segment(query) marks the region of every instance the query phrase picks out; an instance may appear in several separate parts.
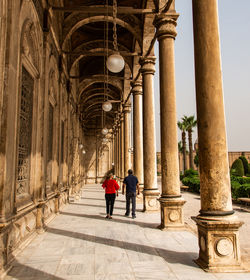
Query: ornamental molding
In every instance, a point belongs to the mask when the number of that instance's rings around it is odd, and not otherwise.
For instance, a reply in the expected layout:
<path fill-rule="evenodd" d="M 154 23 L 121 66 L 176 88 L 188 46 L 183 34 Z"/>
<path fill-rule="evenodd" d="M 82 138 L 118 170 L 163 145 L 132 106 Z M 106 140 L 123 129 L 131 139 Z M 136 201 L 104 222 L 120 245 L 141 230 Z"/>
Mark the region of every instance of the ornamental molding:
<path fill-rule="evenodd" d="M 176 30 L 178 14 L 174 14 L 176 15 L 157 15 L 154 20 L 154 24 L 156 28 L 157 32 L 156 33 L 158 40 L 160 40 L 164 37 L 170 37 L 174 38 L 177 36 L 177 32 Z"/>

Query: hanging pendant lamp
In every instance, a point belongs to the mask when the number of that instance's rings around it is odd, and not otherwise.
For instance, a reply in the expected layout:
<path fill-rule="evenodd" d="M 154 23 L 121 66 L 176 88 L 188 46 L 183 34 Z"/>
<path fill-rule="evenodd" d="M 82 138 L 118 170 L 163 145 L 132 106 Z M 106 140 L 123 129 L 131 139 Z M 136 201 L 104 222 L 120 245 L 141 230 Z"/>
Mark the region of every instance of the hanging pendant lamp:
<path fill-rule="evenodd" d="M 114 73 L 118 73 L 124 69 L 125 63 L 123 57 L 119 54 L 118 50 L 117 37 L 116 20 L 117 14 L 117 0 L 113 0 L 113 44 L 115 52 L 115 53 L 109 56 L 106 63 L 108 70 Z"/>

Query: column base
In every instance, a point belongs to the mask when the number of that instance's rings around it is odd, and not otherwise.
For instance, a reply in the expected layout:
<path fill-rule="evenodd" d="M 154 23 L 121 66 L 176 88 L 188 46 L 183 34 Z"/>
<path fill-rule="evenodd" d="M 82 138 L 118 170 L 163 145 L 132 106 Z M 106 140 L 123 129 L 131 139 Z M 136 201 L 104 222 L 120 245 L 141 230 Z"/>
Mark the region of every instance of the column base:
<path fill-rule="evenodd" d="M 140 193 L 141 194 L 137 195 L 136 199 L 136 203 L 141 204 L 143 203 L 143 192 L 144 186 L 140 184 L 139 189 Z"/>
<path fill-rule="evenodd" d="M 241 264 L 241 260 L 239 240 L 239 228 L 242 226 L 243 222 L 239 221 L 235 215 L 221 217 L 203 216 L 191 217 L 196 223 L 198 228 L 199 252 L 199 258 L 195 262 L 204 270 L 208 272 L 241 272 L 245 271 Z"/>
<path fill-rule="evenodd" d="M 159 211 L 160 207 L 159 200 L 158 200 L 160 192 L 159 191 L 156 187 L 155 189 L 144 189 L 143 194 L 143 211 L 146 212 L 154 212 Z"/>
<path fill-rule="evenodd" d="M 161 225 L 158 227 L 163 230 L 168 229 L 178 230 L 183 229 L 184 229 L 183 214 L 183 205 L 187 202 L 181 197 L 162 197 L 158 200 L 160 201 L 161 209 Z"/>

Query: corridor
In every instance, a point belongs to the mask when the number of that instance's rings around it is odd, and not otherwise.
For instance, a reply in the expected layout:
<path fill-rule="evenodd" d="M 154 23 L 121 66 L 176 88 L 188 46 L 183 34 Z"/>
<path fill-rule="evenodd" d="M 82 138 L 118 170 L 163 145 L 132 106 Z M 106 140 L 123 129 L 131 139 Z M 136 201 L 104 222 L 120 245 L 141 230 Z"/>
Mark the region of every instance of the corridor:
<path fill-rule="evenodd" d="M 61 214 L 48 224 L 46 232 L 36 236 L 23 252 L 17 255 L 12 268 L 4 279 L 17 279 L 21 280 L 42 279 L 53 279 L 58 280 L 67 279 L 96 280 L 149 279 L 156 280 L 161 279 L 168 280 L 199 280 L 203 279 L 210 280 L 233 280 L 250 279 L 250 273 L 240 273 L 216 274 L 206 273 L 195 265 L 193 259 L 198 258 L 198 250 L 197 237 L 190 231 L 161 231 L 156 228 L 160 221 L 160 213 L 143 213 L 141 204 L 137 205 L 138 210 L 136 219 L 124 217 L 125 209 L 125 203 L 124 196 L 120 194 L 116 201 L 113 220 L 105 220 L 105 207 L 104 192 L 99 185 L 86 185 L 79 200 L 72 202 L 61 209 Z"/>

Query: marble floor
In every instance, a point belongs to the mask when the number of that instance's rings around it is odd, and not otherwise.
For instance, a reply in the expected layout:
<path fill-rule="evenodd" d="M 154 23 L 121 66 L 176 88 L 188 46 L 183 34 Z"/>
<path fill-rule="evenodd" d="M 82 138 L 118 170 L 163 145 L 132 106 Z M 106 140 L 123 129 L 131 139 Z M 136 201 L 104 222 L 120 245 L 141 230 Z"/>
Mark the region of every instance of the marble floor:
<path fill-rule="evenodd" d="M 198 257 L 198 249 L 197 238 L 194 231 L 188 227 L 182 231 L 162 231 L 157 229 L 160 219 L 160 213 L 148 214 L 142 212 L 142 205 L 138 204 L 137 218 L 125 217 L 125 201 L 124 196 L 120 194 L 116 201 L 112 220 L 105 219 L 105 206 L 104 193 L 100 185 L 86 185 L 83 190 L 81 199 L 73 202 L 66 206 L 56 218 L 49 224 L 45 233 L 37 236 L 30 243 L 21 253 L 17 255 L 12 268 L 3 279 L 17 279 L 24 280 L 51 279 L 60 280 L 64 279 L 99 280 L 120 280 L 124 279 L 133 280 L 161 279 L 168 280 L 198 280 L 202 279 L 209 280 L 243 280 L 250 279 L 250 273 L 213 274 L 204 272 L 192 261 Z"/>

